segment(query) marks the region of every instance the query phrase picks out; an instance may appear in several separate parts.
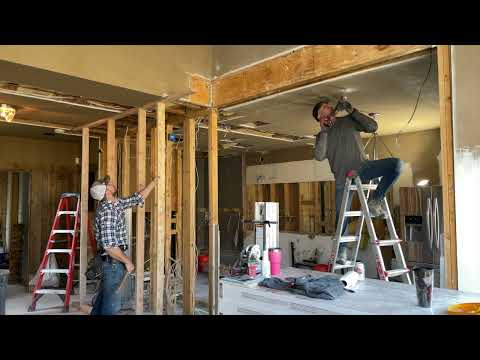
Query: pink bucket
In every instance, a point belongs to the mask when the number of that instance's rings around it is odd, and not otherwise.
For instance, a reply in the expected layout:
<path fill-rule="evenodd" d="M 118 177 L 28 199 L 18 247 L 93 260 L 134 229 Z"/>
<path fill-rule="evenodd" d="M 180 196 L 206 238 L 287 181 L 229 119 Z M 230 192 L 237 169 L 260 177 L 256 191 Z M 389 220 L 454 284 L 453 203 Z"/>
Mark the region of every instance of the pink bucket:
<path fill-rule="evenodd" d="M 280 248 L 271 248 L 273 249 L 269 249 L 269 258 L 271 270 L 271 274 L 272 276 L 279 275 L 280 273 L 281 261 L 282 257 L 281 250 Z"/>

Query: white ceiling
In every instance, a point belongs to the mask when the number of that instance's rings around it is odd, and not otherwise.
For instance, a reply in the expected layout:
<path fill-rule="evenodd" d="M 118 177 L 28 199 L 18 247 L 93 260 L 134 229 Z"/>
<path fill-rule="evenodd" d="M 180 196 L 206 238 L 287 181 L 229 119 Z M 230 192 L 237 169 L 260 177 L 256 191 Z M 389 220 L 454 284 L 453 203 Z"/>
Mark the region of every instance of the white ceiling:
<path fill-rule="evenodd" d="M 312 109 L 320 96 L 327 96 L 338 98 L 342 93 L 342 89 L 347 89 L 347 96 L 352 105 L 365 113 L 374 112 L 382 114 L 377 118 L 379 125 L 378 135 L 385 135 L 397 134 L 402 129 L 404 133 L 439 128 L 439 112 L 437 66 L 436 56 L 434 52 L 432 56 L 428 55 L 373 70 L 323 82 L 318 84 L 250 103 L 238 105 L 225 110 L 244 117 L 225 122 L 229 124 L 236 125 L 258 121 L 270 123 L 257 129 L 298 136 L 315 135 L 319 130 L 318 125 L 311 115 Z M 262 151 L 304 145 L 314 140 L 302 140 L 292 143 L 261 138 L 245 137 L 232 134 L 236 138 L 240 138 L 240 144 L 254 145 L 251 149 Z M 422 92 L 414 118 L 407 128 L 406 125 L 413 111 L 421 85 L 425 79 L 429 66 L 432 60 L 430 73 Z M 202 131 L 202 139 L 207 132 Z"/>

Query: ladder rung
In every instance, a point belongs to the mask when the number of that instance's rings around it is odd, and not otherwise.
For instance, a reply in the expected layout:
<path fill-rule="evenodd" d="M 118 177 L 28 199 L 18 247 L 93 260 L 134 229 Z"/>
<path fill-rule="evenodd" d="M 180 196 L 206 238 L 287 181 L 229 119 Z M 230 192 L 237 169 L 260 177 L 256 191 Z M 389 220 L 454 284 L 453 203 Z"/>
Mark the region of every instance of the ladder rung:
<path fill-rule="evenodd" d="M 358 217 L 362 216 L 362 211 L 346 211 L 345 214 L 346 217 Z"/>
<path fill-rule="evenodd" d="M 53 229 L 52 234 L 71 234 L 73 235 L 75 231 L 76 230 L 54 230 Z"/>
<path fill-rule="evenodd" d="M 39 289 L 34 292 L 37 294 L 66 294 L 66 289 Z"/>
<path fill-rule="evenodd" d="M 402 240 L 398 239 L 393 239 L 389 240 L 379 240 L 374 243 L 378 246 L 392 246 L 396 244 L 398 244 L 402 242 Z"/>
<path fill-rule="evenodd" d="M 76 213 L 76 211 L 58 211 L 58 213 L 56 214 L 61 215 L 75 215 Z"/>
<path fill-rule="evenodd" d="M 386 271 L 386 276 L 389 277 L 394 277 L 402 275 L 410 272 L 410 270 L 408 269 L 393 269 L 395 270 L 390 270 Z"/>
<path fill-rule="evenodd" d="M 347 263 L 343 265 L 337 264 L 334 266 L 334 270 L 338 270 L 348 268 L 354 268 L 355 266 L 355 264 L 353 262 L 349 261 Z"/>
<path fill-rule="evenodd" d="M 358 241 L 359 237 L 357 236 L 342 236 L 340 239 L 340 243 L 345 243 Z"/>
<path fill-rule="evenodd" d="M 377 187 L 377 185 L 375 184 L 363 184 L 362 187 L 363 190 L 375 190 Z M 350 185 L 349 188 L 349 190 L 353 191 L 357 191 L 357 186 L 355 185 Z"/>
<path fill-rule="evenodd" d="M 52 243 L 65 243 L 69 241 L 65 239 L 61 240 L 59 240 L 53 239 L 49 241 Z"/>
<path fill-rule="evenodd" d="M 67 269 L 43 269 L 42 268 L 41 273 L 61 273 L 68 274 L 69 270 Z"/>
<path fill-rule="evenodd" d="M 53 253 L 66 253 L 71 254 L 71 250 L 69 249 L 48 249 L 47 252 L 48 254 Z"/>

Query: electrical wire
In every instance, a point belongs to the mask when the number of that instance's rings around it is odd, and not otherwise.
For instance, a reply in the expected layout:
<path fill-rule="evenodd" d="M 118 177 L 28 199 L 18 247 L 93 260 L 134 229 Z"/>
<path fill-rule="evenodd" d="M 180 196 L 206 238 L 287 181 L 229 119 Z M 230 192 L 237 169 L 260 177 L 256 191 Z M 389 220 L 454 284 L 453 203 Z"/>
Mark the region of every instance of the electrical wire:
<path fill-rule="evenodd" d="M 402 129 L 398 132 L 397 137 L 407 128 L 413 120 L 415 115 L 424 86 L 429 77 L 431 71 L 433 60 L 433 49 L 431 49 L 430 52 L 430 61 L 427 73 L 425 77 L 419 90 L 416 102 L 412 113 L 409 120 L 408 121 Z"/>

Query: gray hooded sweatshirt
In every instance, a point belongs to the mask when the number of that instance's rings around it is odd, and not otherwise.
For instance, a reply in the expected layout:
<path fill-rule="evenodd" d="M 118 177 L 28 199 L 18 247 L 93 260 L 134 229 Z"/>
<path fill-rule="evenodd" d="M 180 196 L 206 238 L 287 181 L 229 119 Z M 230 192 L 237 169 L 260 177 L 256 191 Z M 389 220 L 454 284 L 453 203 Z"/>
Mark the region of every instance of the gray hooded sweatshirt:
<path fill-rule="evenodd" d="M 376 132 L 378 125 L 376 121 L 361 113 L 355 109 L 352 113 L 346 116 L 337 118 L 333 126 L 329 128 L 323 129 L 317 134 L 314 154 L 316 160 L 321 161 L 327 158 L 329 162 L 331 170 L 333 173 L 337 184 L 341 183 L 344 184 L 346 177 L 346 173 L 350 170 L 354 170 L 358 171 L 366 158 L 360 136 L 360 132 L 372 133 Z"/>

